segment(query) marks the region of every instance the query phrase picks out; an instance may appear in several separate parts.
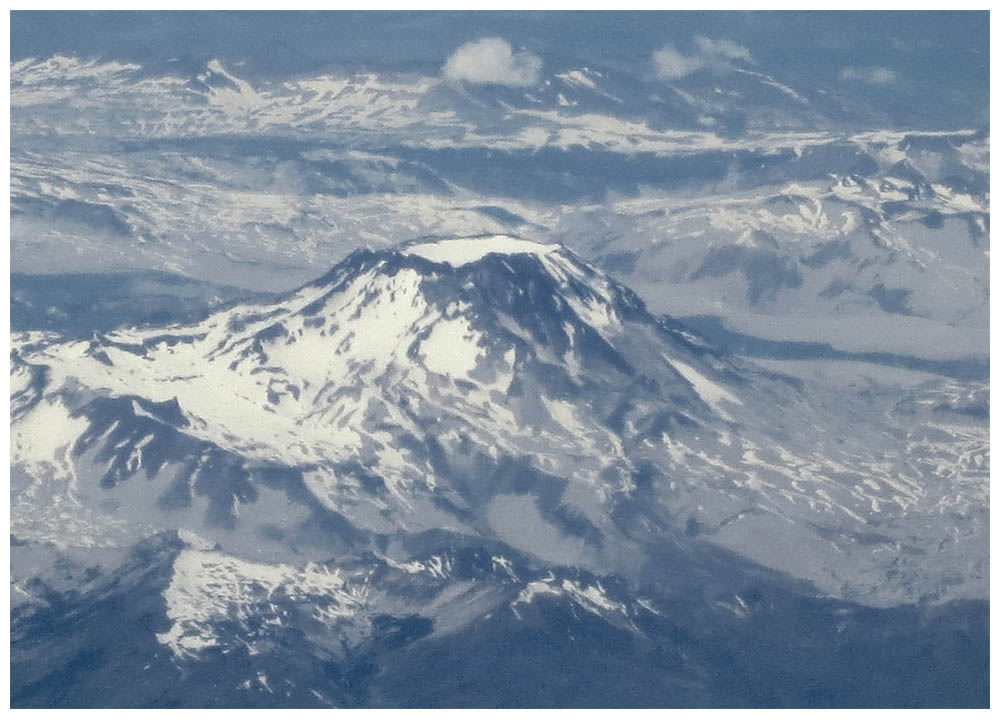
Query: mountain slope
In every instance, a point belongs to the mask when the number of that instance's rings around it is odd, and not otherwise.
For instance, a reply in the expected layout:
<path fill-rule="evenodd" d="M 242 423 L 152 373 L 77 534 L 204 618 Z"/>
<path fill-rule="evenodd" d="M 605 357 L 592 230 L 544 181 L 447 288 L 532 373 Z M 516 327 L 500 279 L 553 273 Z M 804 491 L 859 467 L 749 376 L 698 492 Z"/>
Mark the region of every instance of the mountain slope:
<path fill-rule="evenodd" d="M 420 566 L 395 567 L 370 556 L 306 566 L 277 580 L 283 569 L 241 562 L 170 532 L 138 544 L 121 566 L 80 594 L 48 594 L 45 607 L 15 620 L 12 636 L 12 705 L 16 707 L 568 707 L 952 707 L 985 706 L 988 701 L 986 602 L 958 602 L 939 607 L 877 609 L 805 596 L 771 579 L 730 569 L 723 591 L 705 582 L 707 568 L 675 570 L 684 591 L 652 599 L 614 578 L 599 579 L 577 570 L 540 571 L 515 554 L 499 558 L 487 547 L 462 544 Z M 178 630 L 179 609 L 197 614 Z M 129 632 L 107 632 L 108 625 L 127 627 Z M 182 583 L 198 593 L 184 596 Z M 193 575 L 192 564 L 209 570 Z"/>
<path fill-rule="evenodd" d="M 862 537 L 877 536 L 876 544 L 939 545 L 961 564 L 963 583 L 981 573 L 984 484 L 960 469 L 948 480 L 930 485 L 898 437 L 910 419 L 847 404 L 832 412 L 797 389 L 795 383 L 725 358 L 682 328 L 650 315 L 636 296 L 561 248 L 499 236 L 422 242 L 385 252 L 358 251 L 324 277 L 268 305 L 234 306 L 190 327 L 117 331 L 83 342 L 28 334 L 16 343 L 21 380 L 33 394 L 14 422 L 14 467 L 64 466 L 82 503 L 164 528 L 185 526 L 236 546 L 274 545 L 268 551 L 285 552 L 286 535 L 323 547 L 328 525 L 347 546 L 381 534 L 449 527 L 502 539 L 545 558 L 634 573 L 653 532 L 642 526 L 679 526 L 820 584 L 827 591 L 878 602 L 941 592 L 940 566 L 890 579 Z M 941 459 L 986 453 L 974 421 L 940 440 Z M 765 549 L 741 549 L 746 533 L 800 541 L 803 557 L 787 558 Z M 941 513 L 970 524 L 971 542 L 954 540 Z M 911 521 L 932 521 L 942 529 L 915 538 L 902 528 Z M 66 433 L 38 434 L 39 423 L 57 423 Z M 852 413 L 865 435 L 842 424 Z M 45 386 L 26 379 L 44 367 Z M 280 521 L 265 521 L 264 506 L 273 508 Z M 40 509 L 21 515 L 37 523 Z"/>
<path fill-rule="evenodd" d="M 61 676 L 75 683 L 93 657 L 50 653 L 43 627 L 62 615 L 68 633 L 84 644 L 94 627 L 74 618 L 134 591 L 142 598 L 144 647 L 172 665 L 226 667 L 238 659 L 253 696 L 222 694 L 223 704 L 397 704 L 395 652 L 411 642 L 434 655 L 446 635 L 484 638 L 555 600 L 559 621 L 543 630 L 562 636 L 559 622 L 596 621 L 627 644 L 659 641 L 648 616 L 750 616 L 745 591 L 760 591 L 804 616 L 870 611 L 855 602 L 881 607 L 987 597 L 988 395 L 937 381 L 906 396 L 841 396 L 727 356 L 672 319 L 653 316 L 635 294 L 564 248 L 509 235 L 421 239 L 387 251 L 356 251 L 321 278 L 275 299 L 226 307 L 193 324 L 116 330 L 81 340 L 44 332 L 17 333 L 12 354 L 12 554 L 48 558 L 19 564 L 13 575 L 16 693 L 25 704 L 52 701 Z M 677 672 L 680 706 L 723 696 L 707 675 L 729 660 L 718 636 L 706 636 L 701 664 Z M 333 664 L 307 681 L 262 666 L 287 650 Z M 944 632 L 958 631 L 967 650 L 982 603 L 942 607 Z M 806 689 L 785 693 L 735 692 L 735 705 L 809 703 Z M 119 554 L 161 536 L 149 567 Z M 900 642 L 921 641 L 923 623 L 900 619 Z M 415 694 L 412 702 L 448 704 L 448 695 Z M 90 695 L 69 694 L 56 702 L 101 703 Z M 100 563 L 66 547 L 106 551 Z M 872 703 L 903 700 L 870 687 Z M 844 642 L 861 643 L 867 619 Z M 635 703 L 674 702 L 655 692 Z M 274 697 L 277 676 L 293 685 Z M 817 639 L 820 654 L 841 639 Z M 910 609 L 885 609 L 894 617 L 913 617 Z M 779 660 L 768 681 L 790 670 Z M 822 701 L 847 701 L 835 691 Z M 543 701 L 540 688 L 524 701 Z"/>

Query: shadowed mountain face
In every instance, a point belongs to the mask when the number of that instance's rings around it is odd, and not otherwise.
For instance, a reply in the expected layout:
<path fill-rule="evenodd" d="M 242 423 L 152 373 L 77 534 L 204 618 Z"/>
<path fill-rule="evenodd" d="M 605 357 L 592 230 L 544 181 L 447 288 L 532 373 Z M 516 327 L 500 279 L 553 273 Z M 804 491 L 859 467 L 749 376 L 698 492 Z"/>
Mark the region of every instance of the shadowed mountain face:
<path fill-rule="evenodd" d="M 562 246 L 501 235 L 427 238 L 386 250 L 355 252 L 317 280 L 278 296 L 228 304 L 193 322 L 91 332 L 83 339 L 38 329 L 13 335 L 12 363 L 12 702 L 19 706 L 967 706 L 987 702 L 988 387 L 938 378 L 899 393 L 846 394 L 762 369 L 713 346 L 676 320 L 652 314 L 636 294 Z M 130 631 L 108 634 L 110 620 Z"/>
<path fill-rule="evenodd" d="M 509 549 L 474 544 L 457 537 L 435 536 L 451 549 L 402 568 L 372 557 L 314 565 L 289 573 L 276 585 L 274 570 L 193 547 L 170 532 L 142 542 L 111 576 L 94 581 L 83 594 L 45 594 L 45 606 L 24 617 L 15 614 L 11 696 L 13 706 L 202 707 L 840 707 L 981 707 L 988 703 L 986 603 L 960 602 L 938 607 L 876 609 L 806 596 L 723 557 L 675 573 L 684 591 L 640 597 L 621 581 L 576 570 L 541 569 Z M 200 643 L 189 633 L 185 654 L 173 654 L 162 642 L 171 632 L 171 596 L 180 590 L 177 565 L 202 567 L 203 590 L 183 596 L 186 602 L 226 604 L 231 611 L 200 623 Z M 721 581 L 728 589 L 712 588 L 705 579 Z M 130 628 L 128 632 L 107 632 L 108 625 Z"/>

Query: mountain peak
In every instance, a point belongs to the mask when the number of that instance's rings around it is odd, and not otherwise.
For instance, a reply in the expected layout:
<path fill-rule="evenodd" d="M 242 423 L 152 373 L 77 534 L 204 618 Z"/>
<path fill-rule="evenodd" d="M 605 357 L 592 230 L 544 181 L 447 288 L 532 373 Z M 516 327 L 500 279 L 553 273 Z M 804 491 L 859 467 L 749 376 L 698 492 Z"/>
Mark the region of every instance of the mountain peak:
<path fill-rule="evenodd" d="M 401 249 L 403 254 L 419 256 L 436 263 L 445 263 L 457 267 L 477 261 L 491 254 L 510 255 L 529 254 L 539 256 L 543 256 L 560 249 L 560 244 L 546 244 L 509 235 L 484 235 L 480 236 L 418 241 L 404 245 Z"/>

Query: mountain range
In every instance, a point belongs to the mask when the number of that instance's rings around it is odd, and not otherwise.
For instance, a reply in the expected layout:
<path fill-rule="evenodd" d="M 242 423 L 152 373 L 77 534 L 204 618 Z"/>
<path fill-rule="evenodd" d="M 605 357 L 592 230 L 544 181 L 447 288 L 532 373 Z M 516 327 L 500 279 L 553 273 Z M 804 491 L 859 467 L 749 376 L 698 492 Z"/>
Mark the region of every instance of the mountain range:
<path fill-rule="evenodd" d="M 13 12 L 10 73 L 11 401 L 11 707 L 661 707 L 987 707 L 989 702 L 989 313 L 990 154 L 987 13 L 478 13 L 64 12 Z"/>
<path fill-rule="evenodd" d="M 245 78 L 218 58 L 182 60 L 157 66 L 59 56 L 17 61 L 12 67 L 12 261 L 16 272 L 38 274 L 155 270 L 255 290 L 285 292 L 325 272 L 334 260 L 361 246 L 377 251 L 422 236 L 522 235 L 560 242 L 637 290 L 656 312 L 768 341 L 816 343 L 848 355 L 880 353 L 925 361 L 974 361 L 976 377 L 984 378 L 988 346 L 989 129 L 937 130 L 897 128 L 870 111 L 849 122 L 818 92 L 795 89 L 747 65 L 720 75 L 705 71 L 669 81 L 632 77 L 608 67 L 577 66 L 553 59 L 531 88 L 465 83 L 434 75 L 342 71 L 284 79 Z M 739 130 L 709 122 L 716 108 L 740 108 Z"/>

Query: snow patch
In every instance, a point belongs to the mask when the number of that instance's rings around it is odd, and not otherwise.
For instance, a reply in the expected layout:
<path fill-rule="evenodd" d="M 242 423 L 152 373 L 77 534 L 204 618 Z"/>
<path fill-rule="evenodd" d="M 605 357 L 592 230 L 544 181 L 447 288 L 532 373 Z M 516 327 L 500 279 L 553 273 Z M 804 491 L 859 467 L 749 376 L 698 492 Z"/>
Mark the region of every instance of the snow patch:
<path fill-rule="evenodd" d="M 83 418 L 73 418 L 64 404 L 56 398 L 47 398 L 37 404 L 24 416 L 19 419 L 11 428 L 11 463 L 23 462 L 32 464 L 45 462 L 51 463 L 56 461 L 56 455 L 60 449 L 70 446 L 86 429 L 89 423 Z"/>
<path fill-rule="evenodd" d="M 587 68 L 583 70 L 573 70 L 556 75 L 557 78 L 561 79 L 570 84 L 576 84 L 591 89 L 596 89 L 596 85 L 592 79 L 587 75 Z"/>
<path fill-rule="evenodd" d="M 566 430 L 568 434 L 574 437 L 580 438 L 587 433 L 587 429 L 577 418 L 576 412 L 573 404 L 563 400 L 557 400 L 551 399 L 541 396 L 541 400 L 552 418 Z"/>
<path fill-rule="evenodd" d="M 419 256 L 434 262 L 449 264 L 455 268 L 479 260 L 490 254 L 503 254 L 507 255 L 524 254 L 545 255 L 558 249 L 558 245 L 540 243 L 505 235 L 496 235 L 487 237 L 469 238 L 458 238 L 420 244 L 407 247 L 402 250 L 403 254 Z"/>
<path fill-rule="evenodd" d="M 593 585 L 586 586 L 576 581 L 565 579 L 556 587 L 555 578 L 551 576 L 544 580 L 531 582 L 519 593 L 517 598 L 510 605 L 513 612 L 518 618 L 522 618 L 516 607 L 523 604 L 530 604 L 538 596 L 552 595 L 554 596 L 565 595 L 586 611 L 602 617 L 608 612 L 619 612 L 627 616 L 627 610 L 625 606 L 608 598 L 605 590 L 599 582 Z"/>
<path fill-rule="evenodd" d="M 530 604 L 537 596 L 552 595 L 558 596 L 562 593 L 560 589 L 553 586 L 545 581 L 535 581 L 527 584 L 525 588 L 520 591 L 517 598 L 510 605 L 513 612 L 520 619 L 522 618 L 516 607 L 522 604 Z"/>
<path fill-rule="evenodd" d="M 451 321 L 441 321 L 435 324 L 430 334 L 420 345 L 426 367 L 436 373 L 454 377 L 466 377 L 476 366 L 478 360 L 484 353 L 478 344 L 480 334 L 471 327 L 466 319 L 462 318 Z"/>
<path fill-rule="evenodd" d="M 562 589 L 580 606 L 586 610 L 599 616 L 603 616 L 602 612 L 620 612 L 627 615 L 626 607 L 622 604 L 609 599 L 604 588 L 599 582 L 595 585 L 585 586 L 579 583 L 567 579 L 562 581 Z"/>
<path fill-rule="evenodd" d="M 281 600 L 313 605 L 313 617 L 328 626 L 364 632 L 368 624 L 361 612 L 369 600 L 367 583 L 349 583 L 339 570 L 311 563 L 301 567 L 279 564 L 253 563 L 215 551 L 185 549 L 175 557 L 171 581 L 164 593 L 167 609 L 166 614 L 173 624 L 168 631 L 156 635 L 159 642 L 170 648 L 177 658 L 197 658 L 203 649 L 218 646 L 224 641 L 213 628 L 216 623 L 233 620 L 240 622 L 271 616 L 272 623 L 280 624 L 279 609 L 272 601 L 277 590 L 281 589 Z M 240 640 L 251 644 L 255 638 L 249 630 Z"/>
<path fill-rule="evenodd" d="M 742 406 L 742 401 L 727 390 L 706 377 L 689 365 L 675 359 L 664 358 L 680 373 L 685 380 L 689 382 L 704 402 L 714 409 L 720 416 L 727 420 L 732 420 L 731 416 L 719 405 L 723 401 Z"/>

